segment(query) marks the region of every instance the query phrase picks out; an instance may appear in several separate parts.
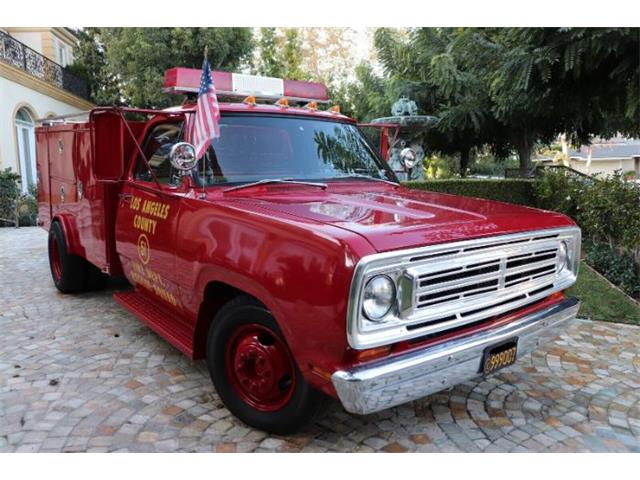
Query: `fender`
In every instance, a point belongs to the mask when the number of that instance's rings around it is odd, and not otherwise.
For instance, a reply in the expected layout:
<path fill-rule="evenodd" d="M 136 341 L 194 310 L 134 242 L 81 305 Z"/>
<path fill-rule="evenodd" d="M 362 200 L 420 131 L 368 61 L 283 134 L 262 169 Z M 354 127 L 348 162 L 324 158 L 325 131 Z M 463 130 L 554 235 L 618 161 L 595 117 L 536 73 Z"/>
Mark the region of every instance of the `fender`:
<path fill-rule="evenodd" d="M 266 287 L 250 277 L 235 271 L 230 270 L 223 267 L 211 264 L 204 264 L 200 271 L 196 283 L 197 299 L 204 299 L 205 294 L 205 290 L 210 283 L 217 282 L 228 285 L 253 297 L 265 305 L 265 306 L 274 316 L 278 324 L 287 338 L 292 334 L 287 327 L 286 322 L 277 320 L 284 318 L 284 312 L 282 312 L 279 304 L 275 302 L 273 296 Z"/>
<path fill-rule="evenodd" d="M 302 342 L 301 332 L 296 331 L 295 322 L 291 322 L 291 312 L 285 312 L 273 294 L 262 284 L 247 276 L 235 271 L 212 265 L 205 265 L 201 270 L 198 276 L 196 290 L 200 299 L 204 298 L 206 289 L 209 284 L 216 282 L 227 285 L 258 300 L 270 311 L 281 330 L 293 354 L 294 359 L 302 375 L 316 388 L 329 395 L 335 394 L 333 385 L 327 377 L 318 376 L 315 369 L 318 365 L 318 359 L 310 349 Z M 208 329 L 214 320 L 215 313 L 225 303 L 227 299 L 221 298 L 219 303 L 215 305 L 213 313 L 206 308 L 201 311 L 198 307 L 193 333 L 194 358 L 204 358 L 206 354 L 205 348 Z M 346 345 L 337 342 L 343 350 Z"/>
<path fill-rule="evenodd" d="M 59 213 L 54 216 L 51 222 L 50 226 L 56 221 L 60 224 L 64 234 L 68 253 L 86 258 L 86 253 L 84 248 L 81 244 L 75 222 L 75 218 L 73 215 L 66 213 Z"/>

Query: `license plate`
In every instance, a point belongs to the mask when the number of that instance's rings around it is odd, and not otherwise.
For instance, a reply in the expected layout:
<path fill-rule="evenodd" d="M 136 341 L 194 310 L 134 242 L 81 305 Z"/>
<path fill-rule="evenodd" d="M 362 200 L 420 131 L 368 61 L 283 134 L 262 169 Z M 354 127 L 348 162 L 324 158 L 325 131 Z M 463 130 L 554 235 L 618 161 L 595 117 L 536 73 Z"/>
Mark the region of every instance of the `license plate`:
<path fill-rule="evenodd" d="M 482 368 L 482 372 L 486 375 L 490 374 L 498 370 L 513 364 L 516 360 L 517 356 L 517 338 L 509 340 L 498 345 L 491 346 L 486 349 L 483 356 Z"/>

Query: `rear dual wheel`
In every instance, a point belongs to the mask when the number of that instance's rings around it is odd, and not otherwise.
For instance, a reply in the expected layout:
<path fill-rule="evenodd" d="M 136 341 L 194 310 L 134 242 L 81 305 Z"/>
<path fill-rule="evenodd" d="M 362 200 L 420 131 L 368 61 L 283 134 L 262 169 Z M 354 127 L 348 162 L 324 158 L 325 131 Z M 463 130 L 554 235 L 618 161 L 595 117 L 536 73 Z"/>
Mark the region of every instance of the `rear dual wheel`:
<path fill-rule="evenodd" d="M 296 431 L 313 417 L 320 403 L 321 394 L 313 389 L 302 376 L 279 328 L 270 312 L 261 304 L 250 297 L 241 296 L 231 301 L 221 308 L 210 326 L 207 344 L 207 362 L 212 379 L 218 393 L 229 410 L 248 425 L 270 432 L 284 434 Z"/>
<path fill-rule="evenodd" d="M 95 266 L 83 258 L 69 253 L 68 246 L 63 230 L 59 222 L 52 222 L 49 232 L 48 241 L 48 246 L 49 262 L 53 281 L 57 289 L 63 293 L 77 293 L 85 291 L 103 288 L 107 284 L 108 276 L 104 274 Z"/>

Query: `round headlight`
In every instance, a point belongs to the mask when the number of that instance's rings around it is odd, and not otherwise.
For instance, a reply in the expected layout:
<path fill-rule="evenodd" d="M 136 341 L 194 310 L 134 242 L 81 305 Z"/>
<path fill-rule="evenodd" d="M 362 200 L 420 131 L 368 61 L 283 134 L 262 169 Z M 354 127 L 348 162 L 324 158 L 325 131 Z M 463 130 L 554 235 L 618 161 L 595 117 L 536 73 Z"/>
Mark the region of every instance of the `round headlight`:
<path fill-rule="evenodd" d="M 396 292 L 395 286 L 392 280 L 387 275 L 378 275 L 369 280 L 365 287 L 363 303 L 363 310 L 365 315 L 372 321 L 379 321 L 389 312 L 395 300 Z"/>
<path fill-rule="evenodd" d="M 568 247 L 566 241 L 561 241 L 558 251 L 559 271 L 563 271 L 564 269 L 569 267 L 570 259 L 568 253 Z"/>

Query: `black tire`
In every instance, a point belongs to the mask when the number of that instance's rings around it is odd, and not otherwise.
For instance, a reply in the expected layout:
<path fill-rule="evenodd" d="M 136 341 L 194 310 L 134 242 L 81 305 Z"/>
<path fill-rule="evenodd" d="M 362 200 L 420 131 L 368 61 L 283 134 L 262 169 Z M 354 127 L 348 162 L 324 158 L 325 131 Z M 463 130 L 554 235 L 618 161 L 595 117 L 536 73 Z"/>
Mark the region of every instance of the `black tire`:
<path fill-rule="evenodd" d="M 322 394 L 311 387 L 303 377 L 294 361 L 295 376 L 291 393 L 285 405 L 274 411 L 262 411 L 247 403 L 241 396 L 229 376 L 227 369 L 227 345 L 234 337 L 234 333 L 241 327 L 256 324 L 267 328 L 278 336 L 281 343 L 288 350 L 284 337 L 271 313 L 259 302 L 249 296 L 239 296 L 225 304 L 216 315 L 209 329 L 207 341 L 207 363 L 212 380 L 218 393 L 225 405 L 232 413 L 246 424 L 264 431 L 280 434 L 292 433 L 298 430 L 313 418 L 321 403 Z"/>
<path fill-rule="evenodd" d="M 68 253 L 67 245 L 62 228 L 58 222 L 54 222 L 49 231 L 49 237 L 48 244 L 50 269 L 55 286 L 61 293 L 77 293 L 87 290 L 88 286 L 88 277 L 87 262 L 81 257 L 74 255 Z"/>
<path fill-rule="evenodd" d="M 83 259 L 86 265 L 87 270 L 88 284 L 88 290 L 93 291 L 106 289 L 109 283 L 109 275 L 104 273 L 97 267 L 91 263 Z"/>

